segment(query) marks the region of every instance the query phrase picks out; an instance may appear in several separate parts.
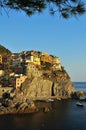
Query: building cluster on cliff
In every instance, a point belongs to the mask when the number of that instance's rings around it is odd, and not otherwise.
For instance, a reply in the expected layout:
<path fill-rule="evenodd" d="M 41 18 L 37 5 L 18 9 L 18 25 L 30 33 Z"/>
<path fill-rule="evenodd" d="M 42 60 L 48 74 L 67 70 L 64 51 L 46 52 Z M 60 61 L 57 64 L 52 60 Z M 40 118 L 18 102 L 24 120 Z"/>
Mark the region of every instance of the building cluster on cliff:
<path fill-rule="evenodd" d="M 34 71 L 34 74 L 39 75 L 41 74 L 41 71 L 38 70 L 46 70 L 48 71 L 49 69 L 54 72 L 57 71 L 62 71 L 62 67 L 61 65 L 60 58 L 52 55 L 47 55 L 49 54 L 45 52 L 41 52 L 32 50 L 30 51 L 24 51 L 20 53 L 14 53 L 9 56 L 2 56 L 0 53 L 0 86 L 5 87 L 16 87 L 14 88 L 20 87 L 23 82 L 24 82 L 27 77 L 27 73 L 26 70 Z"/>

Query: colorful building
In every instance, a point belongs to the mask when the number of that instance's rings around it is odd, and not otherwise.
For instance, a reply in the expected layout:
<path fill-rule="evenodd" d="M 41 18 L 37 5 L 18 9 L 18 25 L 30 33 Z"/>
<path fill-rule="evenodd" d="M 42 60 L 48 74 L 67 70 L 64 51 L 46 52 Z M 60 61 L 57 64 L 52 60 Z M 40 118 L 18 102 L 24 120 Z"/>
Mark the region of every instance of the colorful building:
<path fill-rule="evenodd" d="M 0 64 L 2 64 L 2 55 L 0 55 Z"/>
<path fill-rule="evenodd" d="M 21 77 L 17 77 L 16 80 L 16 88 L 20 88 L 22 84 L 25 80 L 27 77 L 28 76 L 19 76 Z"/>
<path fill-rule="evenodd" d="M 30 63 L 30 62 L 35 64 L 37 65 L 40 65 L 40 57 L 39 57 L 37 52 L 35 51 L 30 51 L 26 56 L 26 64 L 27 62 Z"/>
<path fill-rule="evenodd" d="M 60 64 L 60 58 L 55 56 L 53 59 L 53 64 Z"/>

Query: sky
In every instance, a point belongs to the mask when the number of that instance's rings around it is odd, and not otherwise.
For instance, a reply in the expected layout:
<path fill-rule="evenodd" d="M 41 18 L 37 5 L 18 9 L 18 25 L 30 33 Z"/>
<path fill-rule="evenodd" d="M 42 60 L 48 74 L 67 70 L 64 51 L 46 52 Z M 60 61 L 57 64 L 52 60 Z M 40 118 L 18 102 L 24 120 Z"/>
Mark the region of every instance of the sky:
<path fill-rule="evenodd" d="M 67 72 L 71 78 L 72 81 L 86 81 L 86 14 L 77 18 L 71 18 L 67 20 L 63 19 L 64 18 L 59 17 L 59 15 L 52 16 L 47 12 L 49 11 L 45 11 L 41 14 L 36 14 L 30 17 L 29 17 L 25 14 L 22 12 L 17 12 L 10 10 L 9 14 L 9 18 L 4 11 L 0 17 L 0 44 L 4 46 L 10 50 L 12 53 L 17 52 L 33 50 L 45 52 L 49 52 L 47 53 L 50 54 L 57 56 L 61 59 L 61 63 L 64 67 Z"/>

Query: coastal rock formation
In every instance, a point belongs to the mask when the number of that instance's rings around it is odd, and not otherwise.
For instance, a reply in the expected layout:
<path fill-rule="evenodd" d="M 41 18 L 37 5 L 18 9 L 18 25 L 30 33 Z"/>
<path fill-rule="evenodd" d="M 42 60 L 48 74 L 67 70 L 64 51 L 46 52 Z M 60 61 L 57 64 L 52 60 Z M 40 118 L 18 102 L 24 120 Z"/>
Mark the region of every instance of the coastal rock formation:
<path fill-rule="evenodd" d="M 35 102 L 36 100 L 51 101 L 54 99 L 58 99 L 58 100 L 71 98 L 71 94 L 72 96 L 75 92 L 75 89 L 70 77 L 69 76 L 62 66 L 60 60 L 60 58 L 52 55 L 48 55 L 48 53 L 44 52 L 38 52 L 33 50 L 31 51 L 23 52 L 18 54 L 18 53 L 11 55 L 11 52 L 7 50 L 0 45 L 1 50 L 0 55 L 1 56 L 0 61 L 1 64 L 0 69 L 1 67 L 0 84 L 1 88 L 0 89 L 0 114 L 4 114 L 23 113 L 28 113 L 35 112 L 38 110 L 36 105 Z M 46 111 L 44 112 L 49 111 L 48 107 L 43 110 Z M 10 86 L 12 90 L 10 90 Z M 7 58 L 6 56 L 7 54 Z"/>
<path fill-rule="evenodd" d="M 86 101 L 86 92 L 81 90 L 80 91 L 76 91 L 73 95 L 72 98 L 84 101 Z"/>
<path fill-rule="evenodd" d="M 64 71 L 60 72 L 57 71 L 57 75 L 59 72 L 60 74 L 54 77 L 54 75 L 52 75 L 52 72 L 50 73 L 47 72 L 47 76 L 48 75 L 46 78 L 45 71 L 43 71 L 39 72 L 37 69 L 36 72 L 37 70 L 40 74 L 41 72 L 41 77 L 39 74 L 39 76 L 32 75 L 32 72 L 31 73 L 32 76 L 30 76 L 30 71 L 27 72 L 27 78 L 20 88 L 21 90 L 24 94 L 25 96 L 26 94 L 26 98 L 30 98 L 32 100 L 47 100 L 49 98 L 54 98 L 58 99 L 71 98 L 71 96 L 75 91 L 74 85 L 73 84 L 70 78 L 66 72 L 67 71 L 63 72 Z"/>
<path fill-rule="evenodd" d="M 36 104 L 35 106 L 34 102 L 28 99 L 26 99 L 25 95 L 21 94 L 23 93 L 18 92 L 18 90 L 14 92 L 13 96 L 10 96 L 12 95 L 8 93 L 4 93 L 2 96 L 2 98 L 0 98 L 0 115 L 5 114 L 20 114 L 23 113 L 21 114 L 26 113 L 32 113 L 37 111 Z"/>
<path fill-rule="evenodd" d="M 61 81 L 55 82 L 41 78 L 37 77 L 39 78 L 34 78 L 29 85 L 29 81 L 28 79 L 24 82 L 27 82 L 27 86 L 25 90 L 23 87 L 23 91 L 27 98 L 29 98 L 33 100 L 45 100 L 49 98 L 55 98 L 59 99 L 59 98 L 63 99 L 66 98 L 70 98 L 72 93 L 74 93 L 75 90 L 73 85 L 71 81 L 72 80 L 65 81 Z M 23 84 L 23 85 L 24 86 L 26 83 Z"/>

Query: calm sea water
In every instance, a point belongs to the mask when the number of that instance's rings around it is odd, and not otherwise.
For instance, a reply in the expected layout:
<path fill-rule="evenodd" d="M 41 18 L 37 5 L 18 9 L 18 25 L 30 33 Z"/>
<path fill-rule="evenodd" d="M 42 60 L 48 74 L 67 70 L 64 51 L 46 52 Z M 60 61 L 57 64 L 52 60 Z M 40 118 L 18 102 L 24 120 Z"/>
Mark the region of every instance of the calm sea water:
<path fill-rule="evenodd" d="M 82 90 L 86 92 L 86 82 L 73 82 L 74 85 L 76 89 L 76 91 L 78 91 Z"/>
<path fill-rule="evenodd" d="M 84 103 L 84 107 L 80 107 L 76 106 L 76 100 L 62 100 L 60 101 L 51 102 L 46 103 L 44 102 L 40 103 L 40 105 L 49 106 L 51 109 L 52 110 L 46 113 L 45 113 L 41 111 L 36 113 L 31 114 L 17 115 L 10 115 L 0 116 L 0 130 L 49 130 L 47 129 L 52 130 L 86 130 L 86 102 L 82 102 Z M 86 83 L 81 83 L 82 82 L 78 83 L 74 83 L 75 86 L 77 90 L 82 90 L 82 87 L 85 91 L 86 89 Z"/>

